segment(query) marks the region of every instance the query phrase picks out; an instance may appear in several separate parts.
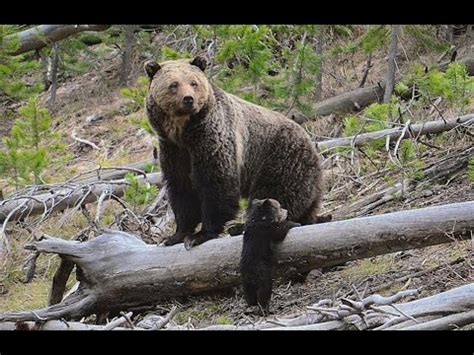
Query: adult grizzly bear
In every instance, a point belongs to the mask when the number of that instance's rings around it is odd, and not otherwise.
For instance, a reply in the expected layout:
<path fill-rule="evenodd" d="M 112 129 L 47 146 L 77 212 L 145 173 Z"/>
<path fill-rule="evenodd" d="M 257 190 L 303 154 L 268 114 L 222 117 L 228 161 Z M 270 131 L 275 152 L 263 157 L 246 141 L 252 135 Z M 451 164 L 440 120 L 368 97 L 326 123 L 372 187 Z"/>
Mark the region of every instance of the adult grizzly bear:
<path fill-rule="evenodd" d="M 159 64 L 154 61 L 145 62 L 145 69 L 151 81 L 146 101 L 147 114 L 151 125 L 159 137 L 160 164 L 167 186 L 170 203 L 176 218 L 177 228 L 175 234 L 168 238 L 165 244 L 171 245 L 185 241 L 186 249 L 217 237 L 223 231 L 225 223 L 233 219 L 239 209 L 239 200 L 242 195 L 250 200 L 270 198 L 277 199 L 288 212 L 288 219 L 303 224 L 317 223 L 322 194 L 322 171 L 317 151 L 303 128 L 281 114 L 243 100 L 220 89 L 209 82 L 204 73 L 207 63 L 202 57 L 168 61 Z M 202 221 L 201 230 L 195 233 L 195 228 Z"/>

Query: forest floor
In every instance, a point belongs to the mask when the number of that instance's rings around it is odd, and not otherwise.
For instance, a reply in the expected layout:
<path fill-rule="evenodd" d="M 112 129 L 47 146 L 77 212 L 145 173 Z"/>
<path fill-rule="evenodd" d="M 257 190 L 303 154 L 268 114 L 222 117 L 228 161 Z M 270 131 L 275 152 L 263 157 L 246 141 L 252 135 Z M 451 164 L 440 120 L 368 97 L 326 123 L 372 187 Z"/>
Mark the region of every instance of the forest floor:
<path fill-rule="evenodd" d="M 420 289 L 420 298 L 473 282 L 474 262 L 473 241 L 471 240 L 388 254 L 352 262 L 322 270 L 314 270 L 301 282 L 276 282 L 271 307 L 274 314 L 269 317 L 282 317 L 305 311 L 306 307 L 324 298 L 337 298 L 353 292 L 353 287 L 386 295 L 408 288 Z M 112 61 L 104 75 L 84 74 L 60 83 L 55 107 L 52 111 L 56 123 L 55 130 L 62 133 L 72 159 L 61 169 L 48 171 L 46 177 L 52 182 L 59 182 L 79 172 L 93 168 L 99 163 L 105 166 L 119 166 L 151 158 L 155 139 L 130 121 L 131 116 L 144 117 L 144 109 L 130 114 L 126 100 L 120 95 L 116 81 L 119 62 Z M 260 316 L 245 313 L 246 305 L 239 287 L 222 294 L 190 297 L 163 303 L 133 319 L 139 320 L 149 313 L 164 315 L 175 305 L 180 307 L 171 323 L 197 328 L 213 324 L 236 324 L 259 321 Z M 22 284 L 21 264 L 27 253 L 22 248 L 26 242 L 25 233 L 13 234 L 14 251 L 6 276 L 0 279 L 0 312 L 35 309 L 46 305 L 51 280 L 58 262 L 57 257 L 43 256 L 38 262 L 35 279 L 29 284 Z M 373 163 L 362 154 L 356 154 L 356 165 L 349 158 L 331 161 L 326 167 L 327 190 L 323 206 L 324 212 L 333 212 L 350 202 L 357 200 L 386 183 L 388 175 L 395 183 L 402 180 L 404 171 L 382 174 L 362 175 L 356 171 L 361 167 L 371 172 L 383 170 L 383 164 L 372 170 L 366 168 Z M 419 190 L 399 197 L 370 211 L 367 215 L 381 214 L 401 210 L 474 200 L 474 185 L 464 170 Z M 325 98 L 356 88 L 364 70 L 365 59 L 361 56 L 324 64 L 328 74 L 323 81 Z M 427 165 L 453 153 L 473 146 L 472 135 L 454 130 L 438 136 L 429 137 L 425 140 L 438 148 L 424 146 L 419 158 Z M 332 115 L 304 125 L 310 134 L 331 137 L 341 131 L 342 116 Z M 58 227 L 54 218 L 44 228 L 43 232 L 69 238 L 87 223 L 80 215 L 65 226 Z M 367 86 L 383 79 L 385 68 L 383 55 L 372 59 L 374 67 L 367 81 Z M 78 142 L 70 136 L 74 130 L 78 136 L 99 145 L 100 151 Z M 444 117 L 454 117 L 457 113 L 451 109 L 440 105 Z M 420 121 L 440 119 L 436 111 L 428 117 L 420 117 Z M 437 56 L 428 54 L 420 60 L 429 64 Z M 141 74 L 141 65 L 136 64 L 132 79 Z M 410 64 L 401 58 L 399 70 L 403 70 Z M 381 153 L 374 158 L 378 162 L 388 159 Z M 427 271 L 420 276 L 410 276 L 420 271 Z M 74 273 L 68 283 L 70 287 L 74 282 Z"/>

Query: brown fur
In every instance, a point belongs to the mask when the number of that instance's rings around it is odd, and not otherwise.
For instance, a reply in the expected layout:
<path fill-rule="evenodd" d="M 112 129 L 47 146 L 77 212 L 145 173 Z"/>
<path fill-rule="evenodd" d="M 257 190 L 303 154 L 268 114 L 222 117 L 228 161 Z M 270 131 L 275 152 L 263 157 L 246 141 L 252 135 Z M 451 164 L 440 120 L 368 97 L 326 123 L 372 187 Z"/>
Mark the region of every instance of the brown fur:
<path fill-rule="evenodd" d="M 147 100 L 147 111 L 150 122 L 160 139 L 160 162 L 168 187 L 172 207 L 177 219 L 177 232 L 170 240 L 170 244 L 176 243 L 191 235 L 199 222 L 203 223 L 202 230 L 191 237 L 194 245 L 216 237 L 223 229 L 224 224 L 236 215 L 240 196 L 256 199 L 275 198 L 288 210 L 288 219 L 304 224 L 316 223 L 322 195 L 322 172 L 317 151 L 306 132 L 297 124 L 281 114 L 245 101 L 210 84 L 202 70 L 203 60 L 197 58 L 163 62 L 145 65 L 152 80 Z M 183 101 L 185 96 L 191 96 L 194 101 L 192 107 L 184 107 Z"/>

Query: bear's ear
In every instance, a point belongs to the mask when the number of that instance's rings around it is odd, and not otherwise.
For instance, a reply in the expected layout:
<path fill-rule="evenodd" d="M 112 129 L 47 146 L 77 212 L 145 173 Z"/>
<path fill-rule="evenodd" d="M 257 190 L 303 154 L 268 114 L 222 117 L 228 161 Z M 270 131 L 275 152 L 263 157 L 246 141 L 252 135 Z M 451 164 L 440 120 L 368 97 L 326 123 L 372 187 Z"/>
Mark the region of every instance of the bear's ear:
<path fill-rule="evenodd" d="M 196 56 L 190 63 L 190 64 L 196 66 L 202 70 L 202 71 L 206 71 L 205 70 L 207 66 L 207 61 L 204 57 L 200 56 Z"/>
<path fill-rule="evenodd" d="M 145 71 L 150 79 L 152 79 L 156 73 L 157 72 L 161 69 L 161 67 L 157 62 L 153 60 L 148 60 L 150 61 L 145 62 L 144 67 Z"/>

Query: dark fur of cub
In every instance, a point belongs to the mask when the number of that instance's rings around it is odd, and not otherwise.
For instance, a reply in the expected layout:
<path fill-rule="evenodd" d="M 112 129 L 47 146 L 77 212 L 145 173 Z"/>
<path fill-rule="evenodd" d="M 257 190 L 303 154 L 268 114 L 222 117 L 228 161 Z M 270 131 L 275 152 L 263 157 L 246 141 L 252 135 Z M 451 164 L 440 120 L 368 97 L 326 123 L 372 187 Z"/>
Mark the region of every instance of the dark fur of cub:
<path fill-rule="evenodd" d="M 281 242 L 286 236 L 289 229 L 301 225 L 287 220 L 287 210 L 281 208 L 280 203 L 273 199 L 266 199 L 262 200 L 253 200 L 247 211 L 246 218 L 240 267 L 242 285 L 245 298 L 249 306 L 259 306 L 263 311 L 268 312 L 272 292 L 273 276 L 273 269 L 276 262 L 273 249 L 274 243 Z"/>

